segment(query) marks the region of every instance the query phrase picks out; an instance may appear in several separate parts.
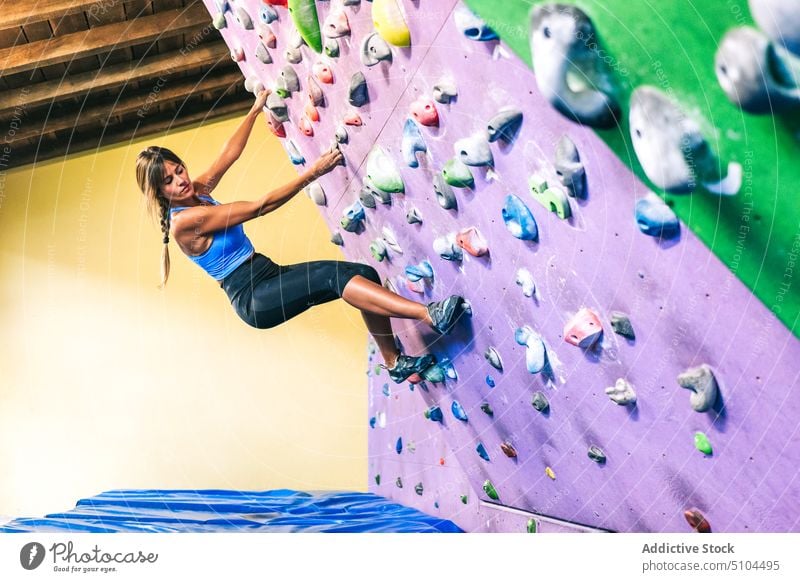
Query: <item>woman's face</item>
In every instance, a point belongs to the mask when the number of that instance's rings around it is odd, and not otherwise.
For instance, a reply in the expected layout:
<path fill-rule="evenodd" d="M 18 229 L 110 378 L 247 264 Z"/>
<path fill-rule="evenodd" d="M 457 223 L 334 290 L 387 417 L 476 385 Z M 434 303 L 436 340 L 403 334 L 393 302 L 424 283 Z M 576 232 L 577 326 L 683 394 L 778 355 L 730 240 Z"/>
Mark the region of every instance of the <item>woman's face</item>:
<path fill-rule="evenodd" d="M 160 190 L 163 196 L 170 201 L 178 201 L 190 199 L 194 194 L 193 185 L 186 169 L 183 165 L 176 164 L 170 161 L 164 161 L 164 168 L 163 181 Z"/>

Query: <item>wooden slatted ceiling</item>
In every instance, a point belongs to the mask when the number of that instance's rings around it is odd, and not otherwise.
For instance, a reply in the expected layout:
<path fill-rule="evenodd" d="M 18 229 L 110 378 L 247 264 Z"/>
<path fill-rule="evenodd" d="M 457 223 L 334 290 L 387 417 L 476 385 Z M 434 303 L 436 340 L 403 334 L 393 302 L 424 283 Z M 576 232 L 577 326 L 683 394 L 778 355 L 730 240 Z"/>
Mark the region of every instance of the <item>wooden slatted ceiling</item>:
<path fill-rule="evenodd" d="M 159 135 L 186 124 L 246 111 L 254 98 L 244 90 L 242 75 L 217 31 L 209 26 L 211 18 L 201 0 L 37 0 L 21 2 L 0 0 L 0 140 L 12 146 L 12 153 L 2 156 L 0 170 L 105 146 L 147 135 Z M 197 48 L 180 53 L 190 43 Z M 160 88 L 154 97 L 153 87 Z"/>

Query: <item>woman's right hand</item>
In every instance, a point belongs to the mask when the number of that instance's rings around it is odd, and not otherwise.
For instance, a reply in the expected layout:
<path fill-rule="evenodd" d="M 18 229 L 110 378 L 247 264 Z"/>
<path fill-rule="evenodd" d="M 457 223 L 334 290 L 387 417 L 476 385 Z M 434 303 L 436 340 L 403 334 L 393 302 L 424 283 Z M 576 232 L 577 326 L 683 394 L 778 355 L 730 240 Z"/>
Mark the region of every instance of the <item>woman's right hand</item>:
<path fill-rule="evenodd" d="M 312 166 L 311 170 L 314 176 L 318 178 L 328 173 L 338 165 L 343 163 L 344 159 L 343 155 L 337 144 L 329 150 L 323 153 L 318 160 L 316 160 Z"/>

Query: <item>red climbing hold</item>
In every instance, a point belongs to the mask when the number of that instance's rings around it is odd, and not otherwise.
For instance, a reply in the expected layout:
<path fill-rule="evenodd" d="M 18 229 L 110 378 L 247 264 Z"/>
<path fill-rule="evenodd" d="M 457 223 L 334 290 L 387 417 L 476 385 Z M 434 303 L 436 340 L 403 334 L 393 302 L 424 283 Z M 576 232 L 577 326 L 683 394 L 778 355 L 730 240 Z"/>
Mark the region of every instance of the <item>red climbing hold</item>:
<path fill-rule="evenodd" d="M 271 132 L 275 135 L 280 138 L 286 138 L 286 132 L 282 122 L 278 121 L 271 113 L 265 117 L 267 117 L 267 122 Z"/>
<path fill-rule="evenodd" d="M 303 117 L 299 123 L 299 127 L 303 134 L 309 137 L 313 137 L 314 133 L 314 130 L 312 125 L 308 118 Z"/>
<path fill-rule="evenodd" d="M 445 459 L 444 458 L 440 458 L 439 461 L 439 463 L 442 467 L 445 463 Z"/>
<path fill-rule="evenodd" d="M 262 2 L 266 4 L 280 6 L 287 7 L 287 0 L 262 0 Z"/>
<path fill-rule="evenodd" d="M 699 510 L 696 508 L 692 508 L 685 511 L 684 516 L 691 527 L 696 531 L 700 533 L 711 533 L 711 528 L 709 523 Z"/>
<path fill-rule="evenodd" d="M 415 101 L 410 106 L 411 112 L 415 120 L 422 125 L 427 126 L 439 126 L 439 115 L 434 103 L 429 97 L 422 96 Z"/>

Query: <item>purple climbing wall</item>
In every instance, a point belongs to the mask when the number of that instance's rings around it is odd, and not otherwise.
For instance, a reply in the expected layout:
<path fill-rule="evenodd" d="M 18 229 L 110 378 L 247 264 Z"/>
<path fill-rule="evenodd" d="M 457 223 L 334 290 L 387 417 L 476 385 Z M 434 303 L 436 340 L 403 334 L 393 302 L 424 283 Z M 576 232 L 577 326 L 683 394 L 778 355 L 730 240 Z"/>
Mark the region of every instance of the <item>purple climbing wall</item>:
<path fill-rule="evenodd" d="M 633 204 L 648 191 L 592 131 L 562 118 L 539 96 L 532 71 L 496 41 L 475 42 L 462 35 L 451 16 L 457 1 L 402 0 L 412 40 L 410 48 L 392 47 L 393 61 L 366 68 L 359 60 L 360 40 L 372 31 L 371 3 L 343 7 L 341 0 L 316 3 L 321 23 L 333 9 L 346 11 L 352 34 L 339 40 L 340 56 L 332 60 L 303 46 L 303 61 L 294 65 L 303 87 L 315 61 L 324 60 L 334 72 L 334 85 L 322 85 L 326 101 L 310 138 L 297 129 L 306 102 L 302 91 L 287 99 L 291 120 L 284 128 L 308 161 L 332 144 L 335 128 L 353 111 L 363 118 L 362 127 L 347 127 L 350 141 L 342 146 L 348 166 L 320 179 L 328 200 L 322 211 L 332 231 L 341 231 L 347 258 L 372 264 L 402 295 L 425 302 L 459 292 L 471 301 L 474 316 L 443 339 L 410 322 L 395 322 L 399 338 L 407 353 L 433 352 L 452 361 L 458 377 L 439 384 L 395 385 L 377 367 L 379 354 L 369 355 L 370 479 L 372 491 L 452 520 L 470 531 L 524 531 L 533 516 L 538 530 L 691 531 L 683 512 L 699 510 L 714 531 L 796 531 L 800 505 L 800 484 L 795 478 L 800 456 L 796 418 L 800 413 L 800 346 L 783 325 L 684 227 L 679 238 L 665 243 L 641 233 L 633 217 Z M 494 168 L 473 167 L 474 189 L 456 189 L 458 210 L 443 210 L 433 192 L 433 178 L 454 155 L 453 142 L 486 130 L 488 120 L 506 106 L 524 110 L 524 122 L 514 143 L 491 143 Z M 572 216 L 564 221 L 541 205 L 529 194 L 528 177 L 538 172 L 552 185 L 559 184 L 552 162 L 560 136 L 568 135 L 578 148 L 587 175 L 587 197 L 569 199 Z M 368 209 L 361 233 L 344 232 L 339 225 L 344 209 L 358 199 L 370 149 L 379 143 L 401 171 L 406 193 L 393 195 L 391 204 Z M 418 155 L 419 168 L 405 166 L 400 146 L 411 103 L 431 90 L 443 76 L 455 80 L 459 97 L 450 104 L 437 103 L 439 127 L 420 127 L 429 152 Z M 229 12 L 222 34 L 228 44 L 245 48 L 244 74 L 273 87 L 294 27 L 285 8 L 276 7 L 280 19 L 271 25 L 279 37 L 270 66 L 255 60 L 256 32 L 240 27 Z M 433 249 L 434 239 L 469 226 L 476 226 L 489 242 L 490 255 L 454 262 L 441 259 Z M 682 371 L 707 363 L 718 380 L 720 395 L 712 410 L 696 413 L 676 379 Z M 597 345 L 586 350 L 564 342 L 564 324 L 583 306 L 598 313 L 604 332 Z M 508 193 L 519 195 L 538 220 L 538 242 L 514 239 L 500 214 Z M 526 370 L 525 347 L 515 343 L 515 329 L 526 325 L 542 336 L 551 368 L 533 375 Z M 422 295 L 407 289 L 404 268 L 428 259 L 436 273 Z M 359 69 L 367 79 L 371 103 L 356 109 L 347 103 L 349 78 Z M 636 390 L 636 405 L 616 405 L 604 392 L 622 377 Z M 390 249 L 386 261 L 376 262 L 368 247 L 391 228 L 403 253 Z M 612 332 L 610 312 L 627 312 L 637 335 L 633 341 Z M 534 276 L 536 295 L 527 298 L 515 282 L 517 270 L 524 267 Z M 502 355 L 503 372 L 490 367 L 483 355 L 491 345 Z M 697 431 L 706 434 L 714 452 L 706 455 L 694 446 Z M 257 22 L 261 1 L 240 0 L 230 4 L 247 9 Z M 530 404 L 534 392 L 542 392 L 551 406 L 541 413 Z M 591 444 L 601 448 L 608 460 L 600 465 L 586 455 Z M 408 225 L 405 215 L 412 206 L 421 212 L 423 224 Z M 433 405 L 443 410 L 443 422 L 426 419 L 423 412 Z M 468 420 L 458 420 L 450 410 L 456 399 Z M 499 498 L 492 501 L 482 487 L 491 481 Z M 507 457 L 500 444 L 512 445 L 517 457 Z M 205 0 L 212 15 L 218 12 L 217 2 Z M 489 460 L 475 452 L 482 442 Z"/>

